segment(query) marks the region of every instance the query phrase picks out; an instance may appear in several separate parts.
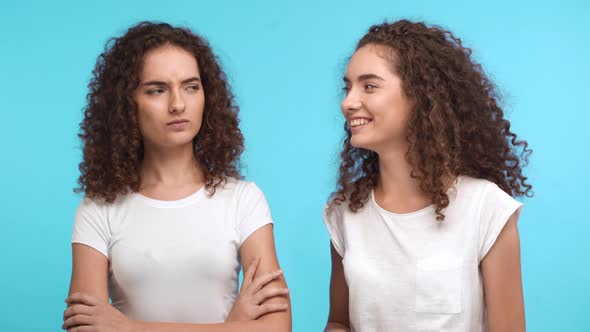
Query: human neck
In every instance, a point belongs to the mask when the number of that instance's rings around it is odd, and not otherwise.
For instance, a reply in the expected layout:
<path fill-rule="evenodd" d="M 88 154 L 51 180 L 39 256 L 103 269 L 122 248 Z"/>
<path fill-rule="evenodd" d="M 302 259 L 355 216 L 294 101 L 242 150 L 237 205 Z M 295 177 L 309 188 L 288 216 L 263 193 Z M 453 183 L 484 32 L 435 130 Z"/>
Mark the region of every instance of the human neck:
<path fill-rule="evenodd" d="M 203 173 L 200 163 L 196 159 L 193 152 L 192 144 L 172 149 L 148 148 L 145 149 L 144 156 L 141 167 L 141 182 L 139 192 L 150 196 L 165 197 L 175 200 L 177 196 L 184 197 L 193 192 L 203 184 Z"/>
<path fill-rule="evenodd" d="M 392 148 L 378 153 L 379 165 L 379 175 L 377 184 L 374 190 L 375 198 L 378 204 L 385 209 L 397 213 L 407 213 L 419 210 L 431 204 L 431 197 L 420 188 L 420 182 L 411 176 L 412 167 L 405 157 L 407 151 L 405 147 L 401 146 L 397 148 Z"/>

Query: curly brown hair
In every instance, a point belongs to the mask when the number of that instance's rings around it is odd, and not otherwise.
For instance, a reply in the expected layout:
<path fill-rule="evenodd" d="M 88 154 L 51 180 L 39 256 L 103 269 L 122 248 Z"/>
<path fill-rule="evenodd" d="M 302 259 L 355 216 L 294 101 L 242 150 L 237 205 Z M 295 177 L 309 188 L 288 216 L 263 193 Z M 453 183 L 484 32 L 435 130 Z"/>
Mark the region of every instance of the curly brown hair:
<path fill-rule="evenodd" d="M 464 175 L 489 180 L 512 196 L 532 196 L 532 186 L 527 183 L 521 167 L 526 165 L 531 152 L 526 141 L 519 140 L 510 129 L 510 124 L 499 104 L 500 97 L 494 85 L 485 74 L 481 66 L 471 59 L 471 50 L 463 46 L 461 40 L 448 31 L 436 26 L 429 26 L 422 22 L 401 20 L 393 23 L 384 23 L 372 26 L 358 44 L 356 49 L 369 45 L 385 46 L 389 51 L 387 57 L 393 69 L 401 79 L 404 93 L 413 103 L 406 135 L 408 146 L 406 159 L 412 167 L 412 177 L 418 179 L 421 190 L 430 195 L 436 208 L 437 220 L 444 220 L 443 210 L 450 203 L 444 178 Z M 350 129 L 345 122 L 346 135 L 343 144 L 337 189 L 331 196 L 331 203 L 340 204 L 348 200 L 348 207 L 355 212 L 362 208 L 367 201 L 371 190 L 376 186 L 379 175 L 378 155 L 372 151 L 352 146 Z"/>
<path fill-rule="evenodd" d="M 130 28 L 122 37 L 110 39 L 106 44 L 104 52 L 99 56 L 91 80 L 79 136 L 83 143 L 83 161 L 79 164 L 80 175 L 76 192 L 85 192 L 87 197 L 102 199 L 107 202 L 113 202 L 118 195 L 138 190 L 140 183 L 140 167 L 143 157 L 143 143 L 138 124 L 137 104 L 133 96 L 138 84 L 144 57 L 150 50 L 166 45 L 175 45 L 194 55 L 200 71 L 205 97 L 203 125 L 193 141 L 194 153 L 203 170 L 205 186 L 210 195 L 230 177 L 241 178 L 239 158 L 244 149 L 243 136 L 238 126 L 238 109 L 225 74 L 207 41 L 186 28 L 174 27 L 165 23 L 141 22 Z"/>

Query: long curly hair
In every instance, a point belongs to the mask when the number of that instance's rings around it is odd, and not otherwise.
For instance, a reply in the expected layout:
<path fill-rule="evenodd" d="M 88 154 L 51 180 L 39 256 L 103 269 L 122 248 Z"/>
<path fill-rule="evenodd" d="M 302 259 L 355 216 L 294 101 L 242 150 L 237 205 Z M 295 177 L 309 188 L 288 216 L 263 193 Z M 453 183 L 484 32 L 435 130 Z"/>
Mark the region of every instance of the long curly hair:
<path fill-rule="evenodd" d="M 240 178 L 240 156 L 244 149 L 243 136 L 238 126 L 238 109 L 225 74 L 207 41 L 186 28 L 175 27 L 164 23 L 140 22 L 128 30 L 122 37 L 110 39 L 106 44 L 104 51 L 98 58 L 89 87 L 83 121 L 81 122 L 79 136 L 83 144 L 83 161 L 79 164 L 80 175 L 76 192 L 84 192 L 88 198 L 98 198 L 110 203 L 119 195 L 138 190 L 140 183 L 140 168 L 143 157 L 143 143 L 138 124 L 137 104 L 133 96 L 138 84 L 144 57 L 151 50 L 166 45 L 175 45 L 194 55 L 199 67 L 205 98 L 203 125 L 193 141 L 193 151 L 204 172 L 204 184 L 209 194 L 213 195 L 217 187 L 226 182 L 229 177 Z"/>
<path fill-rule="evenodd" d="M 444 219 L 443 211 L 450 203 L 444 178 L 462 175 L 489 180 L 512 196 L 532 196 L 532 187 L 522 172 L 522 167 L 526 165 L 531 152 L 526 141 L 519 140 L 511 130 L 509 121 L 505 119 L 498 91 L 479 65 L 471 59 L 471 50 L 463 46 L 461 40 L 448 31 L 436 26 L 429 26 L 422 22 L 402 20 L 392 23 L 384 23 L 372 26 L 358 44 L 357 50 L 369 44 L 383 46 L 389 51 L 387 57 L 393 69 L 401 79 L 404 93 L 413 103 L 406 134 L 407 146 L 406 159 L 413 168 L 411 176 L 419 181 L 421 190 L 430 195 L 439 221 Z M 347 201 L 349 207 L 354 213 L 364 206 L 379 177 L 379 160 L 376 152 L 351 146 L 351 130 L 345 122 L 345 136 L 336 191 L 331 195 L 330 204 L 340 204 Z"/>

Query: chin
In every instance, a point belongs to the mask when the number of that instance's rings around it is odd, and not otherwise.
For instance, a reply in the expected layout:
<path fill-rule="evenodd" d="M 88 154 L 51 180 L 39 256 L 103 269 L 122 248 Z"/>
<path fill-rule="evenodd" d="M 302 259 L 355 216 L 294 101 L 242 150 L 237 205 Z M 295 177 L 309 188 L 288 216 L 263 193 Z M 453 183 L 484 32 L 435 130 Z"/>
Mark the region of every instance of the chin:
<path fill-rule="evenodd" d="M 372 141 L 364 137 L 359 137 L 359 135 L 353 135 L 350 140 L 350 142 L 353 147 L 365 149 L 369 150 L 373 150 L 371 147 L 373 146 Z"/>
<path fill-rule="evenodd" d="M 183 135 L 183 137 L 175 137 L 171 139 L 169 139 L 166 145 L 170 147 L 179 147 L 191 144 L 191 146 L 196 135 Z"/>

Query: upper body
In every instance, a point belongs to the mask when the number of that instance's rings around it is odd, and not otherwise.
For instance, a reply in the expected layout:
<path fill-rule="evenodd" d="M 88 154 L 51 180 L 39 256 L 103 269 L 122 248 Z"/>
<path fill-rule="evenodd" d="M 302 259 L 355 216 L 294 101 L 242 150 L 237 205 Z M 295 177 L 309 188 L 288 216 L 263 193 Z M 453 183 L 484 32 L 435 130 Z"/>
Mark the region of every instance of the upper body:
<path fill-rule="evenodd" d="M 490 181 L 461 176 L 451 190 L 449 206 L 445 210 L 445 222 L 436 221 L 435 208 L 431 205 L 423 209 L 408 213 L 394 213 L 380 207 L 372 194 L 365 207 L 354 213 L 344 204 L 326 208 L 325 221 L 334 248 L 341 259 L 349 296 L 349 313 L 350 327 L 356 331 L 487 331 L 481 264 L 511 216 L 518 219 L 520 204 Z"/>
<path fill-rule="evenodd" d="M 530 152 L 526 142 L 517 139 L 504 115 L 494 86 L 470 56 L 471 52 L 449 31 L 420 22 L 401 20 L 372 26 L 359 42 L 343 76 L 345 96 L 341 104 L 345 133 L 336 190 L 329 200 L 326 221 L 331 236 L 332 270 L 330 288 L 330 311 L 326 331 L 357 330 L 390 331 L 523 331 L 525 327 L 517 222 L 520 205 L 512 197 L 530 195 L 531 186 L 521 171 Z"/>
<path fill-rule="evenodd" d="M 187 29 L 174 27 L 164 23 L 142 22 L 130 28 L 122 37 L 111 40 L 98 60 L 91 83 L 80 134 L 84 145 L 78 191 L 86 195 L 76 214 L 72 244 L 73 259 L 68 308 L 64 313 L 64 328 L 85 329 L 102 332 L 151 331 L 291 331 L 288 291 L 276 255 L 270 215 L 264 196 L 254 184 L 241 181 L 239 158 L 244 146 L 235 103 L 224 73 L 206 40 Z M 241 290 L 237 291 L 240 266 L 246 267 Z"/>
<path fill-rule="evenodd" d="M 112 304 L 129 318 L 146 321 L 209 323 L 219 323 L 225 321 L 238 294 L 238 276 L 241 266 L 239 249 L 252 233 L 273 222 L 264 196 L 255 184 L 232 179 L 212 196 L 206 195 L 204 187 L 187 197 L 179 200 L 169 201 L 152 199 L 137 193 L 131 193 L 117 198 L 115 202 L 109 204 L 97 202 L 87 198 L 83 200 L 76 214 L 72 242 L 86 245 L 98 251 L 108 259 L 108 287 Z"/>

